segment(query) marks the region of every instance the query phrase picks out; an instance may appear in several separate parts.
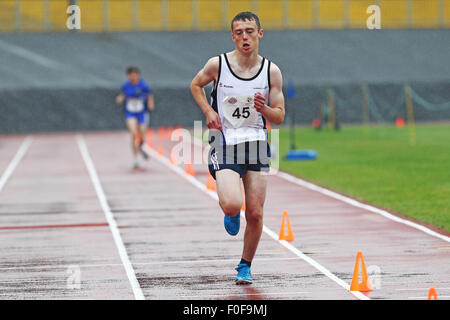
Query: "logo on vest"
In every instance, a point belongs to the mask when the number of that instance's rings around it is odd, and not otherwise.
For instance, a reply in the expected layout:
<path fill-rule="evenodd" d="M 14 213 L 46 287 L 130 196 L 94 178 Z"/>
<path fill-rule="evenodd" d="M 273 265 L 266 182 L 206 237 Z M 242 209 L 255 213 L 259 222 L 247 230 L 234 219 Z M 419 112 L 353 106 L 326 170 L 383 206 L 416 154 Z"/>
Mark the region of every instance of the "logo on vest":
<path fill-rule="evenodd" d="M 229 100 L 228 98 L 228 103 L 232 104 L 232 105 L 237 103 L 237 99 L 233 97 L 232 96 Z"/>

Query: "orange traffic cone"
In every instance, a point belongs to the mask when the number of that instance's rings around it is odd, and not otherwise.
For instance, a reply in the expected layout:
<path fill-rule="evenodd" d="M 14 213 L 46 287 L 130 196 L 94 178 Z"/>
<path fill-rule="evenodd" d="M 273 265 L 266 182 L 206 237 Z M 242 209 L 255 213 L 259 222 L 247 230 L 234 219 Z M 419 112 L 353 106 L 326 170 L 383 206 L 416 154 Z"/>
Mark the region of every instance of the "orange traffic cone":
<path fill-rule="evenodd" d="M 161 140 L 165 138 L 165 131 L 164 127 L 159 127 L 157 132 L 158 136 L 158 139 Z"/>
<path fill-rule="evenodd" d="M 152 137 L 153 137 L 154 133 L 154 129 L 152 128 L 148 128 L 147 131 L 147 138 Z"/>
<path fill-rule="evenodd" d="M 357 254 L 355 266 L 352 280 L 350 288 L 350 291 L 358 291 L 365 292 L 372 291 L 372 288 L 369 280 L 368 277 L 365 265 L 363 258 L 362 252 L 358 250 Z M 362 278 L 362 283 L 359 283 L 359 260 L 361 260 Z"/>
<path fill-rule="evenodd" d="M 159 143 L 158 146 L 158 153 L 160 156 L 164 156 L 165 152 L 164 153 L 164 149 L 161 143 Z"/>
<path fill-rule="evenodd" d="M 395 123 L 397 128 L 404 128 L 405 124 L 405 122 L 403 118 L 401 117 L 397 117 Z"/>
<path fill-rule="evenodd" d="M 294 240 L 294 236 L 292 230 L 287 212 L 286 209 L 283 213 L 283 215 L 281 227 L 279 236 L 279 240 L 293 241 Z M 288 231 L 287 236 L 285 233 L 285 219 L 286 221 Z"/>
<path fill-rule="evenodd" d="M 174 165 L 178 165 L 179 161 L 178 162 L 178 157 L 175 153 L 174 149 L 172 149 L 170 153 L 170 163 Z"/>
<path fill-rule="evenodd" d="M 208 173 L 208 177 L 206 183 L 206 188 L 207 190 L 216 191 L 216 183 L 214 179 L 210 173 Z"/>
<path fill-rule="evenodd" d="M 147 140 L 147 144 L 149 148 L 153 149 L 154 147 L 153 139 L 153 135 L 148 135 Z"/>
<path fill-rule="evenodd" d="M 428 300 L 438 300 L 437 293 L 434 287 L 430 287 L 428 295 Z"/>
<path fill-rule="evenodd" d="M 167 126 L 166 132 L 167 138 L 170 139 L 171 139 L 172 134 L 174 130 L 173 127 L 169 126 L 168 128 Z"/>
<path fill-rule="evenodd" d="M 153 146 L 153 141 L 154 133 L 152 127 L 150 130 L 149 128 L 146 135 L 146 139 L 148 147 L 153 149 L 154 145 Z"/>
<path fill-rule="evenodd" d="M 193 166 L 192 163 L 186 163 L 185 166 L 185 173 L 186 173 L 192 176 L 195 176 L 195 171 Z"/>

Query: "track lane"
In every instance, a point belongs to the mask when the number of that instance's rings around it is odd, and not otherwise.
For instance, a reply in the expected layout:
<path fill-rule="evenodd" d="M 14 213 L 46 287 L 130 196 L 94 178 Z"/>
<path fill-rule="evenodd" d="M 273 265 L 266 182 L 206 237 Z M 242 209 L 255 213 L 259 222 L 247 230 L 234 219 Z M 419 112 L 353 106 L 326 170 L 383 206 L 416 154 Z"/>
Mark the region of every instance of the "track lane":
<path fill-rule="evenodd" d="M 2 271 L 2 280 L 0 284 L 0 299 L 129 299 L 133 296 L 122 267 L 89 268 L 83 266 L 94 263 L 120 264 L 109 229 L 104 226 L 93 226 L 88 228 L 79 227 L 72 228 L 32 229 L 0 230 L 0 240 L 3 246 L 0 264 Z M 19 227 L 43 225 L 92 223 L 105 222 L 103 215 L 73 135 L 37 135 L 33 137 L 34 141 L 27 153 L 11 176 L 7 184 L 0 194 L 0 226 L 15 226 Z M 80 276 L 79 289 L 77 279 L 71 279 L 71 274 L 79 271 Z"/>

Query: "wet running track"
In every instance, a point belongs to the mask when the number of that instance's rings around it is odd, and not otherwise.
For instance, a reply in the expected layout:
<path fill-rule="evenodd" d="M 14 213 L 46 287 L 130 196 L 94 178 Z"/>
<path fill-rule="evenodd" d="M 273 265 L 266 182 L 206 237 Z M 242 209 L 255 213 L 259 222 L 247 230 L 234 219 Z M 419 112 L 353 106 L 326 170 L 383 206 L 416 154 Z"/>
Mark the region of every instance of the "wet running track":
<path fill-rule="evenodd" d="M 185 175 L 183 166 L 171 164 L 168 151 L 176 142 L 155 135 L 151 159 L 140 170 L 133 170 L 131 153 L 128 146 L 130 138 L 125 131 L 111 132 L 74 134 L 10 135 L 0 137 L 0 241 L 2 245 L 0 260 L 0 299 L 426 299 L 429 286 L 435 286 L 439 299 L 450 299 L 450 240 L 449 235 L 400 218 L 387 212 L 283 173 L 270 175 L 264 217 L 264 230 L 252 268 L 254 283 L 248 286 L 235 286 L 235 268 L 240 259 L 245 222 L 243 218 L 239 236 L 228 236 L 223 227 L 223 217 L 215 193 L 206 189 L 207 165 L 195 165 L 196 176 Z M 362 251 L 366 266 L 375 272 L 375 289 L 368 293 L 349 291 L 357 251 Z M 294 242 L 277 241 L 284 209 L 288 211 L 295 238 Z M 156 152 L 160 144 L 164 151 L 162 156 Z M 204 148 L 197 141 L 191 148 Z"/>

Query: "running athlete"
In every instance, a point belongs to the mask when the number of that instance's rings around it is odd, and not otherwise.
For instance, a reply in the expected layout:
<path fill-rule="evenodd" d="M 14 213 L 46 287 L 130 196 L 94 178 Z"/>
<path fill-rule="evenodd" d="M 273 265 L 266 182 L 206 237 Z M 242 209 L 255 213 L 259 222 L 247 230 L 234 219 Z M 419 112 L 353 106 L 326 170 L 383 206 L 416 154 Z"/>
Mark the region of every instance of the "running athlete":
<path fill-rule="evenodd" d="M 122 93 L 116 97 L 116 103 L 124 107 L 126 122 L 128 129 L 132 136 L 132 148 L 134 156 L 134 168 L 140 167 L 139 153 L 146 159 L 150 158 L 145 149 L 145 139 L 149 115 L 149 111 L 154 110 L 154 100 L 152 92 L 148 85 L 140 76 L 140 70 L 136 67 L 128 67 L 126 71 L 128 79 L 121 87 Z"/>
<path fill-rule="evenodd" d="M 266 195 L 267 175 L 260 172 L 269 170 L 270 149 L 267 140 L 266 121 L 276 124 L 282 124 L 285 114 L 281 72 L 277 65 L 258 54 L 259 42 L 264 35 L 258 17 L 250 12 L 242 12 L 235 16 L 231 23 L 232 39 L 235 44 L 235 50 L 209 59 L 192 81 L 190 86 L 193 97 L 205 115 L 207 125 L 210 130 L 210 138 L 211 150 L 209 156 L 209 171 L 216 180 L 219 204 L 225 214 L 224 225 L 227 232 L 231 235 L 236 235 L 240 228 L 240 211 L 243 201 L 241 193 L 240 177 L 244 185 L 246 208 L 245 212 L 246 224 L 243 250 L 241 260 L 236 269 L 238 273 L 235 280 L 236 284 L 249 284 L 253 282 L 250 269 L 260 238 L 263 226 L 263 207 Z M 213 90 L 211 96 L 211 104 L 208 102 L 203 88 L 213 81 Z"/>

